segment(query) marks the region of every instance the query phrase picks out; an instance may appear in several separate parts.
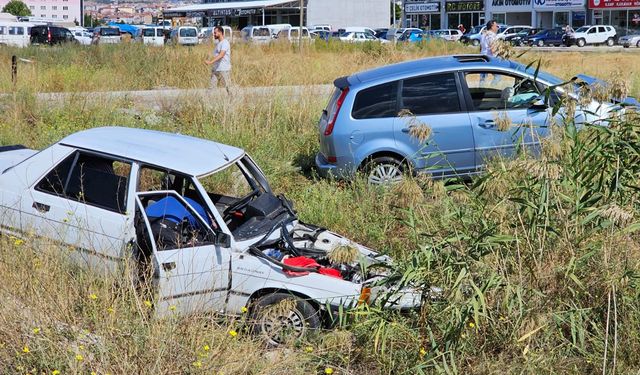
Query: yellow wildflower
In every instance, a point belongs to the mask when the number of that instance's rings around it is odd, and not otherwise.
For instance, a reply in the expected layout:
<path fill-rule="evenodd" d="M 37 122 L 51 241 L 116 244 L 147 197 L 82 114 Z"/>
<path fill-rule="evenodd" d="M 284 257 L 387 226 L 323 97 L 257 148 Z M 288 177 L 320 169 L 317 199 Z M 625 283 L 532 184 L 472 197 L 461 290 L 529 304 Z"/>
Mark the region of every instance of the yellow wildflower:
<path fill-rule="evenodd" d="M 327 367 L 326 369 L 325 367 L 324 373 L 329 375 L 332 374 L 333 374 L 334 370 L 331 368 Z"/>
<path fill-rule="evenodd" d="M 99 297 L 94 293 L 93 293 L 89 295 L 89 297 L 91 300 L 95 300 Z"/>
<path fill-rule="evenodd" d="M 203 347 L 204 352 L 205 351 L 209 351 L 210 349 L 209 345 L 205 344 Z"/>
<path fill-rule="evenodd" d="M 174 311 L 176 310 L 176 306 L 175 305 L 171 305 L 169 308 L 169 310 Z"/>
<path fill-rule="evenodd" d="M 192 363 L 193 366 L 197 368 L 201 368 L 202 366 L 202 362 L 200 361 L 196 361 Z"/>
<path fill-rule="evenodd" d="M 22 350 L 22 352 L 26 354 L 26 353 L 30 353 L 30 350 L 28 346 L 26 345 L 25 345 Z"/>
<path fill-rule="evenodd" d="M 36 328 L 38 327 L 34 328 L 32 329 L 34 330 L 32 330 L 34 334 L 36 334 L 40 333 L 41 329 L 40 331 L 40 328 Z"/>
<path fill-rule="evenodd" d="M 243 313 L 247 313 L 248 311 L 247 307 L 243 306 L 241 309 L 242 314 Z"/>
<path fill-rule="evenodd" d="M 313 352 L 313 348 L 311 346 L 307 346 L 306 348 L 305 346 L 305 352 L 309 353 Z"/>
<path fill-rule="evenodd" d="M 420 357 L 424 357 L 427 353 L 428 352 L 424 349 L 426 348 L 421 348 L 419 352 L 420 356 Z"/>
<path fill-rule="evenodd" d="M 94 371 L 91 371 L 90 375 L 96 375 L 98 374 Z"/>
<path fill-rule="evenodd" d="M 76 361 L 81 361 L 85 358 L 80 354 L 77 354 L 75 357 Z"/>
<path fill-rule="evenodd" d="M 61 372 L 58 370 L 53 370 L 52 373 L 52 375 L 60 375 Z"/>
<path fill-rule="evenodd" d="M 145 306 L 149 308 L 153 307 L 152 306 L 152 304 L 149 300 L 145 300 L 144 303 Z"/>
<path fill-rule="evenodd" d="M 236 333 L 238 332 L 234 330 L 230 330 L 229 333 L 230 336 L 232 337 L 236 337 L 238 333 Z"/>
<path fill-rule="evenodd" d="M 113 307 L 109 307 L 105 310 L 110 314 L 114 314 L 115 311 Z"/>
<path fill-rule="evenodd" d="M 474 322 L 470 322 L 469 325 L 470 328 L 475 328 L 476 326 Z"/>
<path fill-rule="evenodd" d="M 14 244 L 17 246 L 19 246 L 23 244 L 25 242 L 21 239 L 15 239 Z"/>

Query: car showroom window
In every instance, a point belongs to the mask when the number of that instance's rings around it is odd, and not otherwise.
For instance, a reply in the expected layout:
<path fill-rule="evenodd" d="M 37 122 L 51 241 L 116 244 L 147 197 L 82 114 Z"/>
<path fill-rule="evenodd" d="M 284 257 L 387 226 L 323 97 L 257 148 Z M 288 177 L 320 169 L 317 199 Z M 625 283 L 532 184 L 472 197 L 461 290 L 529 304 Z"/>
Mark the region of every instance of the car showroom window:
<path fill-rule="evenodd" d="M 397 82 L 391 82 L 362 90 L 357 94 L 354 103 L 352 113 L 353 118 L 358 119 L 369 119 L 395 117 L 397 113 L 396 102 L 397 104 Z"/>
<path fill-rule="evenodd" d="M 96 155 L 77 152 L 64 160 L 37 184 L 36 188 L 41 191 L 63 196 L 69 199 L 76 200 L 91 205 L 120 213 L 126 212 L 128 182 L 131 169 L 130 163 Z"/>
<path fill-rule="evenodd" d="M 517 77 L 500 73 L 484 72 L 474 72 L 465 74 L 465 78 L 473 104 L 474 110 L 478 111 L 497 110 L 505 110 L 526 107 L 541 94 L 533 81 L 527 78 Z"/>
<path fill-rule="evenodd" d="M 459 112 L 461 109 L 455 77 L 453 73 L 431 75 L 408 79 L 403 81 L 402 94 L 401 110 L 416 116 L 431 115 L 445 113 Z"/>

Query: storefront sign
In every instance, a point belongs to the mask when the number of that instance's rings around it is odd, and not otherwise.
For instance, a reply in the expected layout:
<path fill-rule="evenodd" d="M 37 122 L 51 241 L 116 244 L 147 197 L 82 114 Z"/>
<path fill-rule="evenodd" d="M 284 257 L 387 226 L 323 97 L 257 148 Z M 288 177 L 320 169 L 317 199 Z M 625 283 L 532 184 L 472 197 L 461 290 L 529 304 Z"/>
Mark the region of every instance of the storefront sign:
<path fill-rule="evenodd" d="M 493 0 L 492 2 L 492 6 L 495 7 L 514 7 L 531 6 L 531 1 L 533 0 Z"/>
<path fill-rule="evenodd" d="M 640 8 L 640 0 L 589 0 L 589 8 L 599 8 L 597 9 L 606 8 Z"/>
<path fill-rule="evenodd" d="M 405 13 L 410 14 L 416 14 L 427 13 L 440 12 L 440 3 L 436 2 L 424 2 L 422 3 L 409 3 L 405 4 Z"/>
<path fill-rule="evenodd" d="M 222 17 L 226 16 L 231 17 L 239 17 L 251 15 L 255 15 L 262 14 L 262 8 L 255 8 L 251 9 L 214 9 L 199 11 L 172 11 L 170 10 L 163 12 L 164 18 L 192 17 Z"/>
<path fill-rule="evenodd" d="M 570 8 L 585 7 L 585 0 L 533 0 L 533 7 L 537 9 L 542 8 Z M 592 1 L 598 1 L 594 0 Z"/>
<path fill-rule="evenodd" d="M 484 1 L 453 1 L 449 2 L 446 2 L 446 12 L 477 12 L 484 11 Z"/>

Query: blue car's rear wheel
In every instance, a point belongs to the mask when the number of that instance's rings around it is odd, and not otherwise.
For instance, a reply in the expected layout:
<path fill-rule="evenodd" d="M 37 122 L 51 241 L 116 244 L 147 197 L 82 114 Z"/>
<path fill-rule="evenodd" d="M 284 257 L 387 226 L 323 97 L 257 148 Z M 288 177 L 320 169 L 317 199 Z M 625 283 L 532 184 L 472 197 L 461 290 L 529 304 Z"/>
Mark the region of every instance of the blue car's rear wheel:
<path fill-rule="evenodd" d="M 404 168 L 401 161 L 393 157 L 386 156 L 382 156 L 371 159 L 366 165 L 365 170 L 367 178 L 369 184 L 374 185 L 386 185 L 395 184 L 401 182 L 404 176 Z"/>

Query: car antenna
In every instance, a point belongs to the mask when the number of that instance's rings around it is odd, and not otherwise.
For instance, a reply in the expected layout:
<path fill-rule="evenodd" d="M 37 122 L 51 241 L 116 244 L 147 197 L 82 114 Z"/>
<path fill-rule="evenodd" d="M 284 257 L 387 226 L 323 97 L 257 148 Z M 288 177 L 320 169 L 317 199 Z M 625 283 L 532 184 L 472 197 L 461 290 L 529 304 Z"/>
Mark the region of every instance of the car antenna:
<path fill-rule="evenodd" d="M 229 158 L 225 153 L 217 142 L 214 142 L 219 151 L 221 152 L 225 160 L 225 161 L 229 162 L 230 160 Z"/>

